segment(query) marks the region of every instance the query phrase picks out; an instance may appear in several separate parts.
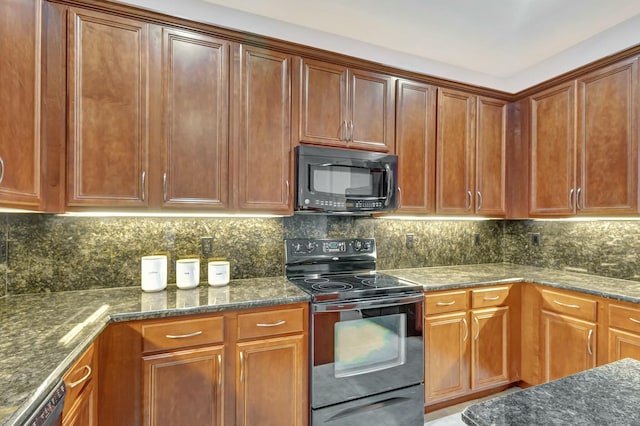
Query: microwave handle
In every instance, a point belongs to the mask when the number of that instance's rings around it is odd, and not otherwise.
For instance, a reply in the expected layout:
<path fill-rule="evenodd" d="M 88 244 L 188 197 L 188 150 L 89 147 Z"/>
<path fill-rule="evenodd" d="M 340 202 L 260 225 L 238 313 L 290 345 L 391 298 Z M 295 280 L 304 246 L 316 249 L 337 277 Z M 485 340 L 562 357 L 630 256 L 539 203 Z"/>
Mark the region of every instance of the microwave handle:
<path fill-rule="evenodd" d="M 387 191 L 386 193 L 387 195 L 384 202 L 385 207 L 389 206 L 391 202 L 391 198 L 393 195 L 392 191 L 394 183 L 393 175 L 390 168 L 389 164 L 385 164 L 385 169 L 388 177 L 387 182 Z"/>

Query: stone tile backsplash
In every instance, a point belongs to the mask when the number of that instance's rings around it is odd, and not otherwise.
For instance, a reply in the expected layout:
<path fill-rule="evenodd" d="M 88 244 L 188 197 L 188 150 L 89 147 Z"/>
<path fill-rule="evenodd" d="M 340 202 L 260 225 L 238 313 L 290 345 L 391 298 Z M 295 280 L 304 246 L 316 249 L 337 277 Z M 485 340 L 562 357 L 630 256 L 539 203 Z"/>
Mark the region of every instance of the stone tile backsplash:
<path fill-rule="evenodd" d="M 102 218 L 61 216 L 42 214 L 8 214 L 0 214 L 0 247 L 7 241 L 8 259 L 0 264 L 0 295 L 110 287 L 138 286 L 140 281 L 140 256 L 161 253 L 169 255 L 169 283 L 175 282 L 175 259 L 200 255 L 200 237 L 213 236 L 214 257 L 225 257 L 232 263 L 231 274 L 233 279 L 283 275 L 283 240 L 289 238 L 332 238 L 375 237 L 378 245 L 378 269 L 505 262 L 582 272 L 640 281 L 640 221 L 592 221 L 582 222 L 481 220 L 475 221 L 433 220 L 396 220 L 362 217 L 303 215 L 281 218 L 133 218 L 111 217 Z M 531 233 L 540 233 L 540 246 L 531 246 Z M 414 234 L 414 249 L 406 248 L 406 234 Z M 201 258 L 201 278 L 206 283 L 206 262 Z M 474 245 L 475 234 L 480 244 Z"/>

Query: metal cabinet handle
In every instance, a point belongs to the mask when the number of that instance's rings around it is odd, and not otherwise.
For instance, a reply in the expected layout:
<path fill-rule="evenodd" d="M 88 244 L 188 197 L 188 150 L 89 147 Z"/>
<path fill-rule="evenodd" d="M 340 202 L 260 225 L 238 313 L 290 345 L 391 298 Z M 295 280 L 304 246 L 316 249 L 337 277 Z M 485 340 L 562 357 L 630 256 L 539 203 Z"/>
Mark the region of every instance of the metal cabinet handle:
<path fill-rule="evenodd" d="M 593 329 L 590 329 L 589 331 L 587 345 L 588 353 L 589 355 L 593 355 L 593 353 L 591 347 L 591 342 L 593 333 Z"/>
<path fill-rule="evenodd" d="M 87 365 L 85 365 L 81 368 L 87 370 L 86 374 L 78 380 L 70 383 L 67 385 L 71 388 L 74 388 L 85 381 L 88 380 L 92 373 L 92 371 L 91 366 Z"/>
<path fill-rule="evenodd" d="M 240 375 L 239 380 L 241 384 L 243 382 L 244 374 L 244 358 L 242 350 L 239 354 L 239 364 Z"/>
<path fill-rule="evenodd" d="M 558 305 L 569 308 L 576 309 L 580 309 L 580 306 L 578 305 L 572 304 L 568 304 L 561 302 L 558 301 L 554 299 L 553 302 Z"/>
<path fill-rule="evenodd" d="M 580 200 L 584 197 L 581 197 L 582 192 L 582 188 L 578 188 L 576 194 L 576 209 L 579 210 L 584 209 L 584 201 L 581 208 L 580 204 Z"/>
<path fill-rule="evenodd" d="M 222 355 L 220 354 L 217 355 L 218 373 L 218 380 L 217 382 L 219 388 L 222 384 Z"/>
<path fill-rule="evenodd" d="M 479 335 L 479 331 L 480 327 L 478 318 L 474 316 L 475 317 L 473 317 L 476 328 L 476 332 L 474 337 L 474 341 L 475 339 L 477 342 Z"/>
<path fill-rule="evenodd" d="M 167 174 L 165 171 L 163 174 L 163 201 L 167 202 Z"/>
<path fill-rule="evenodd" d="M 450 306 L 455 304 L 456 302 L 457 301 L 453 301 L 449 302 L 438 302 L 437 301 L 436 306 Z"/>
<path fill-rule="evenodd" d="M 494 301 L 499 300 L 500 296 L 488 297 L 490 296 L 486 296 L 482 299 L 485 301 Z"/>
<path fill-rule="evenodd" d="M 1 184 L 4 178 L 5 172 L 5 166 L 3 158 L 0 155 L 0 165 L 1 169 L 0 176 L 0 182 Z"/>
<path fill-rule="evenodd" d="M 629 320 L 635 323 L 640 324 L 640 320 L 638 320 L 632 317 L 629 317 Z"/>
<path fill-rule="evenodd" d="M 286 189 L 286 200 L 285 204 L 288 205 L 290 200 L 290 187 L 289 180 L 287 180 L 285 181 Z"/>
<path fill-rule="evenodd" d="M 142 171 L 141 179 L 142 191 L 142 201 L 145 201 L 146 195 L 146 191 L 145 187 L 146 181 L 146 171 Z"/>
<path fill-rule="evenodd" d="M 482 196 L 480 191 L 477 191 L 477 206 L 476 210 L 478 211 L 482 208 L 483 200 Z"/>
<path fill-rule="evenodd" d="M 467 339 L 469 334 L 469 329 L 468 324 L 465 317 L 462 320 L 465 327 L 465 334 L 463 340 L 464 343 Z"/>
<path fill-rule="evenodd" d="M 397 188 L 398 198 L 398 207 L 399 209 L 402 205 L 402 196 L 401 187 L 398 186 Z"/>
<path fill-rule="evenodd" d="M 569 209 L 572 210 L 573 210 L 573 199 L 574 189 L 572 188 L 570 189 L 569 198 Z"/>
<path fill-rule="evenodd" d="M 342 131 L 341 140 L 343 141 L 347 141 L 348 139 L 348 127 L 347 120 L 343 120 L 342 125 Z"/>
<path fill-rule="evenodd" d="M 167 335 L 164 337 L 171 339 L 181 339 L 185 338 L 194 337 L 203 334 L 203 332 L 201 331 L 195 331 L 195 332 L 187 334 L 179 335 Z"/>
<path fill-rule="evenodd" d="M 282 320 L 275 323 L 261 323 L 255 324 L 259 327 L 274 327 L 282 325 L 283 325 L 287 322 L 284 320 Z"/>
<path fill-rule="evenodd" d="M 350 132 L 348 141 L 353 142 L 353 138 L 354 128 L 353 122 L 351 119 L 349 122 Z"/>
<path fill-rule="evenodd" d="M 472 205 L 472 199 L 473 195 L 472 195 L 471 191 L 467 191 L 466 198 L 467 196 L 467 202 L 468 200 L 465 210 L 470 210 Z"/>

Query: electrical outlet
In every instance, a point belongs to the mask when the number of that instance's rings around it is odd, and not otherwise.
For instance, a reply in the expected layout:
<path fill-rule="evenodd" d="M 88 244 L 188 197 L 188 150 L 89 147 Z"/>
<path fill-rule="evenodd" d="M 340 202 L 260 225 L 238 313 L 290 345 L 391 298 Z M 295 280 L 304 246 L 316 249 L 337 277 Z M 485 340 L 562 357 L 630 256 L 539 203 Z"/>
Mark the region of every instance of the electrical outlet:
<path fill-rule="evenodd" d="M 406 246 L 408 249 L 412 249 L 414 246 L 414 234 L 410 233 L 406 234 Z"/>
<path fill-rule="evenodd" d="M 202 257 L 206 259 L 211 257 L 213 253 L 213 237 L 202 237 L 201 240 L 201 249 Z"/>
<path fill-rule="evenodd" d="M 475 246 L 479 246 L 480 244 L 480 234 L 478 233 L 474 233 L 473 236 L 473 245 Z"/>
<path fill-rule="evenodd" d="M 531 240 L 531 245 L 534 246 L 540 246 L 541 242 L 540 237 L 540 233 L 532 233 L 530 234 Z"/>

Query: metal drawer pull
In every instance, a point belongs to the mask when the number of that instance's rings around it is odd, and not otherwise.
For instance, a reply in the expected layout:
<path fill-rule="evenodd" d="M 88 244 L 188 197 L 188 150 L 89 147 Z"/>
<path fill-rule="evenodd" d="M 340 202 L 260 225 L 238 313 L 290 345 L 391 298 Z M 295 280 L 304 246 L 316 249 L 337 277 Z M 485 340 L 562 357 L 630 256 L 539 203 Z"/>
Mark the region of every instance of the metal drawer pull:
<path fill-rule="evenodd" d="M 240 375 L 239 380 L 241 384 L 243 382 L 244 374 L 244 358 L 242 350 L 239 354 L 239 361 L 240 367 L 239 365 Z"/>
<path fill-rule="evenodd" d="M 5 172 L 5 166 L 4 161 L 2 157 L 0 157 L 0 166 L 2 170 L 0 176 L 0 182 L 1 184 L 4 178 Z"/>
<path fill-rule="evenodd" d="M 632 317 L 629 317 L 629 320 L 635 323 L 640 324 L 640 320 L 638 320 Z"/>
<path fill-rule="evenodd" d="M 474 322 L 476 326 L 476 331 L 474 339 L 475 340 L 477 341 L 479 336 L 480 327 L 478 318 L 476 317 L 474 317 Z"/>
<path fill-rule="evenodd" d="M 572 210 L 573 210 L 573 198 L 574 190 L 572 187 L 569 194 L 569 209 Z"/>
<path fill-rule="evenodd" d="M 467 340 L 469 333 L 469 329 L 468 324 L 465 317 L 462 320 L 465 327 L 465 335 L 463 339 L 463 342 Z"/>
<path fill-rule="evenodd" d="M 580 306 L 578 305 L 572 304 L 568 304 L 560 302 L 554 299 L 553 302 L 558 305 L 565 307 L 576 309 L 580 309 Z"/>
<path fill-rule="evenodd" d="M 197 331 L 192 333 L 181 335 L 167 335 L 164 337 L 171 339 L 179 339 L 193 337 L 203 334 L 203 332 L 201 331 Z"/>
<path fill-rule="evenodd" d="M 499 300 L 500 296 L 488 297 L 490 296 L 486 296 L 482 299 L 485 301 L 494 301 Z"/>
<path fill-rule="evenodd" d="M 454 301 L 450 301 L 452 302 L 438 302 L 437 301 L 436 306 L 450 306 L 455 304 L 456 302 Z"/>
<path fill-rule="evenodd" d="M 145 189 L 146 183 L 146 171 L 142 171 L 141 178 L 141 197 L 142 201 L 145 201 L 146 195 L 146 187 Z"/>
<path fill-rule="evenodd" d="M 167 202 L 167 174 L 165 171 L 163 174 L 163 201 Z"/>
<path fill-rule="evenodd" d="M 482 207 L 483 201 L 482 196 L 480 191 L 477 191 L 477 196 L 478 200 L 477 211 L 480 211 Z"/>
<path fill-rule="evenodd" d="M 593 331 L 593 329 L 591 329 L 589 330 L 587 346 L 588 352 L 589 355 L 593 355 L 593 353 L 591 347 L 591 342 Z"/>
<path fill-rule="evenodd" d="M 286 323 L 286 321 L 284 320 L 282 320 L 275 323 L 261 323 L 255 324 L 259 327 L 274 327 L 282 325 Z"/>
<path fill-rule="evenodd" d="M 87 371 L 87 372 L 83 377 L 78 380 L 73 382 L 68 385 L 70 388 L 74 388 L 85 381 L 88 380 L 92 373 L 92 368 L 88 365 L 86 365 L 81 368 L 88 370 Z"/>
<path fill-rule="evenodd" d="M 222 355 L 220 354 L 217 355 L 218 371 L 218 386 L 219 388 L 222 384 Z"/>
<path fill-rule="evenodd" d="M 287 205 L 289 204 L 290 196 L 290 187 L 289 180 L 287 180 L 285 181 L 286 187 L 286 200 L 285 204 Z"/>
<path fill-rule="evenodd" d="M 470 210 L 472 206 L 472 200 L 473 196 L 471 192 L 472 191 L 467 191 L 466 197 L 467 197 L 468 202 L 466 206 L 465 205 L 465 210 Z"/>

